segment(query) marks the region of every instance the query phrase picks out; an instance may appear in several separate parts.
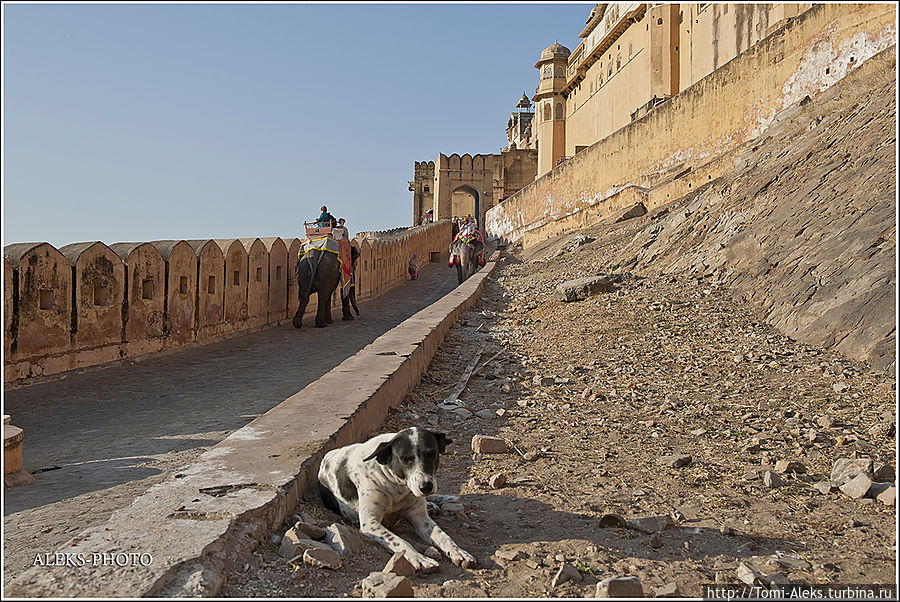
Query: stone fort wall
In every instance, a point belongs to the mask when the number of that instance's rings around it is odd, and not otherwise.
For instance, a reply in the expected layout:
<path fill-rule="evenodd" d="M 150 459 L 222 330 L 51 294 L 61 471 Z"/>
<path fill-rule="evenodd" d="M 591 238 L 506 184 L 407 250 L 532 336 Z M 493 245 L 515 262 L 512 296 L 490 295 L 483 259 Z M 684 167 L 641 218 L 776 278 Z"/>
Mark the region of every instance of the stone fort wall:
<path fill-rule="evenodd" d="M 821 4 L 788 21 L 756 45 L 641 118 L 606 137 L 561 164 L 487 212 L 485 225 L 489 234 L 513 242 L 524 238 L 527 245 L 603 219 L 624 208 L 635 194 L 646 195 L 654 206 L 676 198 L 701 181 L 710 181 L 734 166 L 727 159 L 737 148 L 762 134 L 779 112 L 828 89 L 869 58 L 896 43 L 896 11 L 891 4 Z"/>
<path fill-rule="evenodd" d="M 283 323 L 293 317 L 299 304 L 295 268 L 301 240 L 274 237 L 105 244 L 101 242 L 74 243 L 58 249 L 47 243 L 22 243 L 4 247 L 4 382 L 52 374 L 189 344 L 210 342 L 232 335 Z M 357 298 L 361 301 L 378 296 L 406 279 L 409 260 L 415 252 L 423 263 L 448 249 L 452 226 L 447 220 L 391 233 L 360 233 L 352 242 L 360 251 L 356 274 Z M 315 313 L 318 299 L 313 295 L 306 314 Z M 334 305 L 341 305 L 336 293 Z"/>

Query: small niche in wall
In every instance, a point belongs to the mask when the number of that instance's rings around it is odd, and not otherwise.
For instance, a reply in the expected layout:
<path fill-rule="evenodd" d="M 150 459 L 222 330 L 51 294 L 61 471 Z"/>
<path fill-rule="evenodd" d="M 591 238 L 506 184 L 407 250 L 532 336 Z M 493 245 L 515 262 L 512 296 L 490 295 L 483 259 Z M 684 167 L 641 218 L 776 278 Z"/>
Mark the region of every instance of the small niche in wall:
<path fill-rule="evenodd" d="M 276 270 L 275 277 L 278 282 L 282 279 L 282 267 L 280 266 L 276 266 Z"/>
<path fill-rule="evenodd" d="M 181 276 L 179 282 L 179 294 L 188 294 L 188 276 Z"/>
<path fill-rule="evenodd" d="M 238 270 L 234 270 L 233 275 L 233 285 L 235 286 L 239 286 L 240 284 L 240 271 Z"/>
<path fill-rule="evenodd" d="M 106 306 L 109 304 L 108 293 L 108 289 L 104 286 L 100 285 L 98 286 L 94 286 L 93 291 L 93 306 Z"/>
<path fill-rule="evenodd" d="M 211 274 L 208 278 L 208 282 L 207 289 L 208 294 L 215 294 L 215 276 Z"/>
<path fill-rule="evenodd" d="M 141 287 L 141 298 L 145 300 L 153 300 L 154 284 L 152 279 L 143 279 Z"/>
<path fill-rule="evenodd" d="M 52 290 L 43 289 L 39 291 L 39 309 L 44 310 L 52 310 L 54 305 L 54 295 Z"/>
<path fill-rule="evenodd" d="M 261 282 L 262 273 L 262 269 L 261 267 L 257 267 L 256 270 L 256 280 L 257 282 Z"/>

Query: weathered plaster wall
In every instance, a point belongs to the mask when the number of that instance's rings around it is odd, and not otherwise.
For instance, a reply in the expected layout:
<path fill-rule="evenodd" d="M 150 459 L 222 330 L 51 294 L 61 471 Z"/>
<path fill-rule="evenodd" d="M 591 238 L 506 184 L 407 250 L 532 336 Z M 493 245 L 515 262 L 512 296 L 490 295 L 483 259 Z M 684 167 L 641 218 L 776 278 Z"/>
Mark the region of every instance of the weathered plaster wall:
<path fill-rule="evenodd" d="M 606 200 L 628 185 L 638 185 L 655 174 L 678 168 L 696 168 L 758 136 L 771 123 L 777 113 L 809 96 L 813 97 L 840 81 L 849 71 L 896 42 L 896 20 L 894 6 L 882 4 L 823 4 L 814 6 L 730 62 L 637 121 L 621 129 L 563 163 L 487 213 L 486 226 L 490 235 L 517 241 L 527 232 Z M 598 218 L 616 211 L 610 204 L 609 211 L 598 210 Z"/>
<path fill-rule="evenodd" d="M 295 267 L 300 245 L 299 239 L 252 238 L 221 240 L 157 241 L 150 243 L 118 243 L 109 247 L 101 242 L 74 243 L 58 250 L 46 243 L 13 244 L 4 248 L 4 381 L 11 381 L 88 366 L 195 342 L 209 342 L 238 333 L 285 322 L 293 316 L 298 305 Z M 357 266 L 357 298 L 361 301 L 376 296 L 405 281 L 410 257 L 417 253 L 421 264 L 429 262 L 432 253 L 443 254 L 449 246 L 452 226 L 447 220 L 392 233 L 362 233 L 352 243 L 362 251 Z M 306 312 L 316 312 L 315 295 Z M 339 306 L 339 295 L 332 300 Z"/>

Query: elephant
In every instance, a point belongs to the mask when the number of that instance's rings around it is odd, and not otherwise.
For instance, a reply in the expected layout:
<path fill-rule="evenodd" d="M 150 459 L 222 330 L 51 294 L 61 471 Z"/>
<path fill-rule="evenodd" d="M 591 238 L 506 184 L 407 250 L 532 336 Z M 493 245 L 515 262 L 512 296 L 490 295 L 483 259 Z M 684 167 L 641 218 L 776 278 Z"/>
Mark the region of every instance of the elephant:
<path fill-rule="evenodd" d="M 467 242 L 459 238 L 455 239 L 451 244 L 450 250 L 451 264 L 456 266 L 458 281 L 459 285 L 475 273 L 479 266 L 479 256 L 484 253 L 484 243 L 477 238 L 473 238 Z"/>
<path fill-rule="evenodd" d="M 302 319 L 312 293 L 318 293 L 318 301 L 315 325 L 318 329 L 334 322 L 331 315 L 331 301 L 334 291 L 339 286 L 341 266 L 337 253 L 320 249 L 314 248 L 307 251 L 298 259 L 296 270 L 300 302 L 291 323 L 298 329 L 302 327 Z M 351 305 L 358 316 L 360 312 L 356 303 L 355 274 L 355 265 L 360 253 L 356 247 L 351 247 L 351 259 L 354 273 L 350 282 L 350 292 L 346 295 L 341 295 L 343 320 L 353 320 L 354 318 L 350 310 Z"/>

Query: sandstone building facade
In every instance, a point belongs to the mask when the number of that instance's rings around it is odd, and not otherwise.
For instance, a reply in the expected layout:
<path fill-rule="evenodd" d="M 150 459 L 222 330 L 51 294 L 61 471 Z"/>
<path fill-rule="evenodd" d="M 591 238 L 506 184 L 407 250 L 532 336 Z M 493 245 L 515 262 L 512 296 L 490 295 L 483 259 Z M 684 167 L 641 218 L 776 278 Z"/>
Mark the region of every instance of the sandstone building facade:
<path fill-rule="evenodd" d="M 414 180 L 408 182 L 408 188 L 413 194 L 413 225 L 419 225 L 424 222 L 473 215 L 483 225 L 485 212 L 503 199 L 516 192 L 534 180 L 537 170 L 537 151 L 533 145 L 532 124 L 534 115 L 527 94 L 523 94 L 507 123 L 507 146 L 498 154 L 448 154 L 440 153 L 436 161 L 417 161 L 414 165 Z"/>
<path fill-rule="evenodd" d="M 591 11 L 579 36 L 582 40 L 572 52 L 557 43 L 544 50 L 535 67 L 542 71 L 535 95 L 537 122 L 538 176 L 545 174 L 558 164 L 634 121 L 710 74 L 754 45 L 793 18 L 808 10 L 813 4 L 729 4 L 707 3 L 671 4 L 637 3 L 599 3 Z"/>

